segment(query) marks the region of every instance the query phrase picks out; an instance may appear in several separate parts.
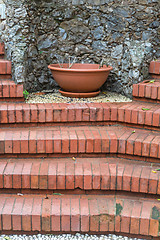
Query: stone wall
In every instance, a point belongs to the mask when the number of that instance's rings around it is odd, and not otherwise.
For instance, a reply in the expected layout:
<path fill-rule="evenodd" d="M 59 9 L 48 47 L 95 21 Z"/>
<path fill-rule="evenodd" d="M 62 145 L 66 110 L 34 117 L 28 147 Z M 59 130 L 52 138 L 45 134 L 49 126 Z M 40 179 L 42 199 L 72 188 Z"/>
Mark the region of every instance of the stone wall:
<path fill-rule="evenodd" d="M 93 0 L 10 0 L 4 0 L 7 9 L 6 26 L 5 31 L 3 31 L 3 39 L 6 44 L 8 58 L 12 60 L 13 64 L 13 76 L 16 82 L 25 82 L 26 89 L 30 91 L 35 91 L 45 89 L 50 89 L 56 86 L 56 85 L 47 67 L 50 63 L 54 63 L 58 61 L 68 61 L 69 56 L 74 58 L 76 56 L 78 62 L 83 62 L 100 63 L 101 59 L 104 58 L 104 62 L 112 66 L 113 70 L 104 87 L 112 91 L 120 92 L 131 97 L 132 88 L 132 84 L 140 81 L 148 76 L 148 64 L 154 58 L 160 57 L 159 40 L 160 33 L 159 18 L 160 0 Z"/>

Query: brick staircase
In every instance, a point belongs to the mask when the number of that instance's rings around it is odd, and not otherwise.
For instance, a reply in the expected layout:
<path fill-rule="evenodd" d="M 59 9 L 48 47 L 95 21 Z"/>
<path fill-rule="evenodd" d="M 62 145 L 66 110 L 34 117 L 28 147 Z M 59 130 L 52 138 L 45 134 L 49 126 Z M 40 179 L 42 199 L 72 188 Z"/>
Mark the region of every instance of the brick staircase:
<path fill-rule="evenodd" d="M 134 101 L 129 103 L 84 103 L 68 104 L 64 103 L 46 104 L 29 104 L 23 103 L 23 85 L 16 85 L 11 79 L 10 62 L 1 58 L 0 65 L 0 77 L 3 83 L 0 89 L 0 101 L 0 123 L 1 127 L 0 142 L 0 233 L 64 233 L 73 233 L 77 232 L 101 234 L 114 233 L 146 238 L 151 236 L 159 240 L 160 224 L 160 170 L 160 144 L 160 114 L 159 99 L 160 86 L 158 81 L 159 73 L 153 71 L 152 74 L 156 74 L 156 81 L 134 84 L 133 91 Z M 3 48 L 0 44 L 0 54 L 4 53 Z"/>

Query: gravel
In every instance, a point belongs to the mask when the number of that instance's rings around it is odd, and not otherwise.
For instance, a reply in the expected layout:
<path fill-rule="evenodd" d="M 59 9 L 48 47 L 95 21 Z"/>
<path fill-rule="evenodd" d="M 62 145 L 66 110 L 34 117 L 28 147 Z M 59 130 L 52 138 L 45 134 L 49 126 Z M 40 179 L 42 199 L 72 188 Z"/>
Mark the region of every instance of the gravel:
<path fill-rule="evenodd" d="M 39 234 L 37 235 L 0 235 L 0 240 L 141 240 L 138 238 L 134 238 L 123 236 L 117 236 L 112 234 L 106 235 L 91 235 L 85 234 L 85 235 L 77 233 L 74 235 L 69 234 L 55 235 L 50 234 L 44 235 Z M 144 238 L 143 240 L 145 240 Z"/>
<path fill-rule="evenodd" d="M 29 94 L 26 100 L 27 103 L 62 103 L 60 102 L 66 103 L 70 103 L 85 102 L 83 103 L 92 102 L 131 102 L 132 100 L 120 94 L 113 92 L 109 92 L 105 91 L 101 92 L 98 96 L 91 98 L 71 98 L 62 96 L 58 91 L 59 90 L 55 90 L 53 93 L 45 92 L 37 93 L 33 93 Z"/>

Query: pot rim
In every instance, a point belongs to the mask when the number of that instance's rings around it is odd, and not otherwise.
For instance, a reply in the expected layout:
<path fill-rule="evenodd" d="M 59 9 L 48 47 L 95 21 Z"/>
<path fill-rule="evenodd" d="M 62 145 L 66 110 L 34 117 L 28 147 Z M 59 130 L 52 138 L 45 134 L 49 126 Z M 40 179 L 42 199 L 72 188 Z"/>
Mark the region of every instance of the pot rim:
<path fill-rule="evenodd" d="M 100 72 L 111 71 L 113 68 L 110 66 L 103 65 L 103 68 L 97 69 L 84 69 L 86 68 L 82 69 L 66 68 L 60 68 L 60 66 L 57 67 L 58 64 L 51 64 L 47 67 L 51 70 L 59 71 L 70 72 Z M 99 66 L 99 64 L 87 64 L 75 63 L 73 66 L 76 64 L 77 65 L 95 65 Z M 68 63 L 63 63 L 66 64 Z"/>

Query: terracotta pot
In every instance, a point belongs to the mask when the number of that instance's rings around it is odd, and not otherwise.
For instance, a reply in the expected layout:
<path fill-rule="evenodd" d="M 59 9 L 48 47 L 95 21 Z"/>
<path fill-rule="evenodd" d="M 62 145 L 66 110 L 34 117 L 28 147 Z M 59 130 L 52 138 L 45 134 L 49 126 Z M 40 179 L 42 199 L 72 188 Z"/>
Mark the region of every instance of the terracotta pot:
<path fill-rule="evenodd" d="M 68 65 L 69 64 L 63 64 L 63 68 L 62 68 L 57 64 L 52 64 L 47 67 L 51 70 L 53 77 L 60 87 L 64 90 L 69 92 L 80 93 L 88 93 L 96 91 L 104 84 L 109 74 L 112 69 L 112 67 L 108 67 L 105 65 L 101 68 L 99 70 L 99 65 L 97 64 L 73 64 L 73 65 L 69 70 Z"/>

